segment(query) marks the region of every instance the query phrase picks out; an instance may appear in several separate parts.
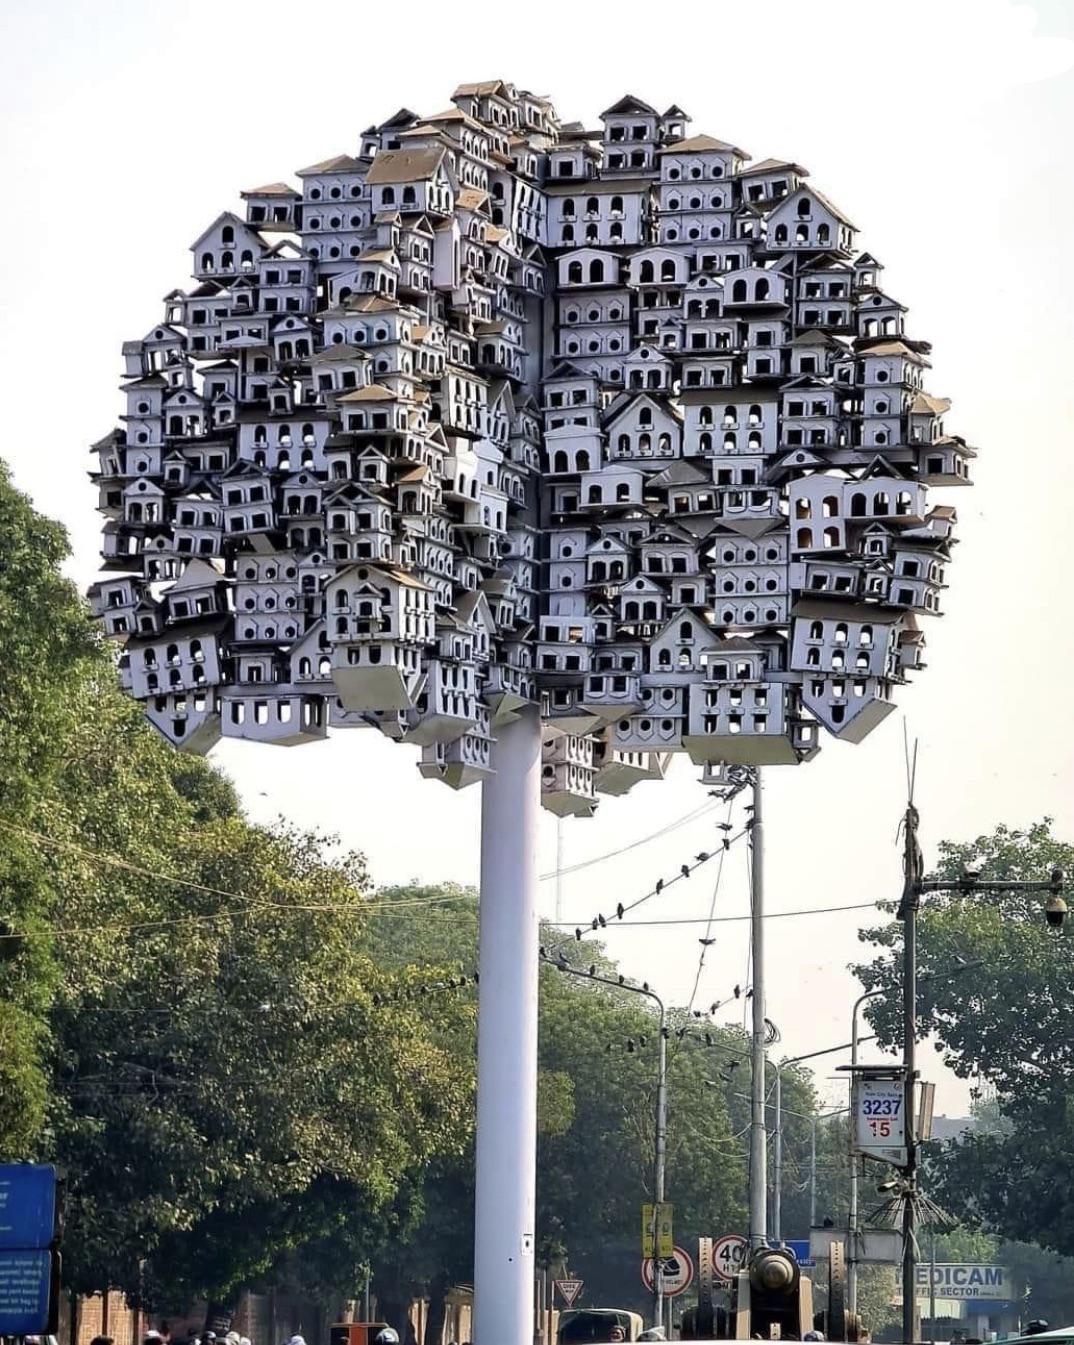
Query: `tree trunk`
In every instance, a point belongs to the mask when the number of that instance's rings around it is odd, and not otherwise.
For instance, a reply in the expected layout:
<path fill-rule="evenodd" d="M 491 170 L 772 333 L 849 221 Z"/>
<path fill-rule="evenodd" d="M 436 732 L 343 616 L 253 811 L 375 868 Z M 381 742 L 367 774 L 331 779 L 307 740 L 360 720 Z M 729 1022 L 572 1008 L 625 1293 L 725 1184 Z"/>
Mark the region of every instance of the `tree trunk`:
<path fill-rule="evenodd" d="M 446 1314 L 446 1294 L 451 1285 L 447 1275 L 441 1272 L 433 1277 L 429 1286 L 429 1310 L 426 1318 L 424 1340 L 418 1345 L 441 1345 Z"/>

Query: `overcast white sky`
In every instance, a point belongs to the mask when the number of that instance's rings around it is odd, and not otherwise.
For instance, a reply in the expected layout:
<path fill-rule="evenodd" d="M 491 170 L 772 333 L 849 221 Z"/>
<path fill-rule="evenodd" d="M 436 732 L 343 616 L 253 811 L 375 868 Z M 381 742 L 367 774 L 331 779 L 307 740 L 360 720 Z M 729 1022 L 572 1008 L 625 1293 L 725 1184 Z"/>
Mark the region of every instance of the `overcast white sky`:
<path fill-rule="evenodd" d="M 832 0 L 822 8 L 785 1 L 680 0 L 675 6 L 478 6 L 414 0 L 394 8 L 350 3 L 8 0 L 0 25 L 0 176 L 8 203 L 0 265 L 0 364 L 7 380 L 8 421 L 0 450 L 38 506 L 70 528 L 79 582 L 93 579 L 98 536 L 85 449 L 115 423 L 120 341 L 139 336 L 161 316 L 160 296 L 189 277 L 188 243 L 243 189 L 356 146 L 359 131 L 400 107 L 439 111 L 457 82 L 498 76 L 551 95 L 562 117 L 588 123 L 625 91 L 691 112 L 694 129 L 729 139 L 754 154 L 794 157 L 861 227 L 860 243 L 887 265 L 887 288 L 910 307 L 909 334 L 934 342 L 932 391 L 955 399 L 947 426 L 980 448 L 974 491 L 947 492 L 962 521 L 944 619 L 928 623 L 929 667 L 898 699 L 921 750 L 917 789 L 926 846 L 1051 814 L 1070 838 L 1074 724 L 1069 684 L 1072 659 L 1071 397 L 1074 15 L 1070 3 L 1011 4 L 1001 0 Z M 367 854 L 378 882 L 476 879 L 478 795 L 420 782 L 413 750 L 355 732 L 291 752 L 233 743 L 216 750 L 256 819 L 280 815 L 334 831 Z M 857 748 L 830 743 L 810 765 L 768 772 L 768 903 L 773 910 L 849 904 L 894 894 L 900 881 L 894 834 L 904 799 L 901 714 Z M 769 1010 L 791 1055 L 847 1040 L 859 915 L 771 921 Z M 565 912 L 580 920 L 639 894 L 716 838 L 709 817 L 564 881 Z M 704 801 L 695 771 L 683 766 L 667 781 L 603 803 L 595 820 L 564 825 L 567 864 L 606 852 L 682 817 Z M 688 997 L 698 961 L 695 927 L 617 930 L 607 942 L 627 970 L 681 1001 Z M 747 925 L 724 924 L 707 960 L 698 1002 L 721 998 L 746 972 Z M 704 916 L 713 892 L 708 869 L 645 908 L 654 916 Z M 729 858 L 717 904 L 723 916 L 747 910 L 742 850 Z M 939 1113 L 965 1110 L 966 1088 L 935 1063 Z M 555 864 L 555 820 L 545 818 L 541 868 Z M 553 883 L 543 884 L 546 913 L 552 913 Z"/>

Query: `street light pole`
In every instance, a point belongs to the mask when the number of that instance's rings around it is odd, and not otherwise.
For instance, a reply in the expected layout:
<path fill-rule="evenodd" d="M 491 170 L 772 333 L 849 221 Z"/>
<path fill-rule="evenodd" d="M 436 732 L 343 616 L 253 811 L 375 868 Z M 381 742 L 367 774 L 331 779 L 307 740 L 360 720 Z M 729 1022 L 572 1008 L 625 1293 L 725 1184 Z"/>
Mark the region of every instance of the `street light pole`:
<path fill-rule="evenodd" d="M 774 1106 L 774 1183 L 773 1206 L 773 1237 L 777 1242 L 781 1241 L 782 1147 L 782 1072 L 784 1068 L 818 1057 L 839 1052 L 849 1048 L 854 1049 L 855 1042 L 851 1041 L 783 1060 L 775 1066 L 775 1083 L 773 1092 Z"/>
<path fill-rule="evenodd" d="M 755 768 L 752 773 L 752 792 L 753 806 L 750 830 L 751 874 L 752 1020 L 751 1060 L 752 1064 L 749 1193 L 749 1240 L 751 1248 L 764 1247 L 767 1242 L 767 1138 L 765 1108 L 766 1028 L 765 1008 L 763 790 L 761 769 Z"/>
<path fill-rule="evenodd" d="M 847 1252 L 847 1308 L 852 1314 L 857 1312 L 859 1220 L 859 1178 L 861 1161 L 855 1153 L 852 1133 L 849 1147 L 850 1177 Z M 854 1003 L 852 1013 L 851 1044 L 851 1062 L 852 1078 L 858 1062 L 858 1049 L 859 1045 L 858 1026 L 860 1008 L 867 1001 L 885 994 L 882 988 L 866 992 L 858 997 Z"/>
<path fill-rule="evenodd" d="M 641 986 L 631 985 L 622 977 L 614 979 L 571 966 L 562 955 L 557 959 L 552 958 L 541 948 L 540 956 L 560 971 L 588 981 L 593 981 L 648 998 L 659 1007 L 658 1068 L 655 1113 L 654 1168 L 653 1179 L 654 1203 L 663 1204 L 665 1197 L 667 1110 L 667 1041 L 666 1010 L 663 1000 L 645 984 Z M 662 1322 L 664 1302 L 661 1261 L 658 1255 L 653 1256 L 653 1291 L 654 1325 L 659 1326 Z"/>

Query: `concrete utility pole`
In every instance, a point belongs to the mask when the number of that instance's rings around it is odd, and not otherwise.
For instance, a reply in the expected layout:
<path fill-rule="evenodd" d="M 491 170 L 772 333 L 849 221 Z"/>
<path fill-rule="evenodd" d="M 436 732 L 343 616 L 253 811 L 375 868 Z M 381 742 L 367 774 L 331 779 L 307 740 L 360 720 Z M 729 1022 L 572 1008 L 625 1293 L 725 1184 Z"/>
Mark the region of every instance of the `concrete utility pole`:
<path fill-rule="evenodd" d="M 538 982 L 537 837 L 541 763 L 541 727 L 536 711 L 528 711 L 515 721 L 498 727 L 491 754 L 496 775 L 482 784 L 477 1095 L 474 1340 L 487 1345 L 521 1345 L 533 1336 Z"/>
<path fill-rule="evenodd" d="M 751 878 L 752 1009 L 750 1170 L 749 1177 L 749 1238 L 751 1249 L 767 1245 L 767 1136 L 765 1110 L 766 1016 L 764 961 L 764 855 L 762 771 L 755 767 L 752 780 L 753 809 L 750 830 Z"/>
<path fill-rule="evenodd" d="M 898 914 L 903 923 L 903 1021 L 904 1117 L 906 1156 L 904 1172 L 902 1220 L 903 1255 L 902 1260 L 902 1325 L 904 1342 L 915 1341 L 916 1283 L 917 1153 L 915 1107 L 916 1098 L 917 966 L 917 918 L 920 902 L 923 859 L 917 836 L 919 816 L 911 800 L 904 816 L 904 849 L 903 853 L 904 891 Z"/>

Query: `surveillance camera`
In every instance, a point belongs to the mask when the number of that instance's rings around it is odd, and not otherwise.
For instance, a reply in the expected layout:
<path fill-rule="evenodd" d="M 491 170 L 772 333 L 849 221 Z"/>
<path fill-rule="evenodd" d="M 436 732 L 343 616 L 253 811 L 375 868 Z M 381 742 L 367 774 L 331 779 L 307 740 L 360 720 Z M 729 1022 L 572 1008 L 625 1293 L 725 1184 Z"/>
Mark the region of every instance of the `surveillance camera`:
<path fill-rule="evenodd" d="M 1052 895 L 1045 904 L 1045 917 L 1049 927 L 1058 928 L 1062 926 L 1068 910 L 1067 904 L 1064 898 L 1057 895 Z"/>

